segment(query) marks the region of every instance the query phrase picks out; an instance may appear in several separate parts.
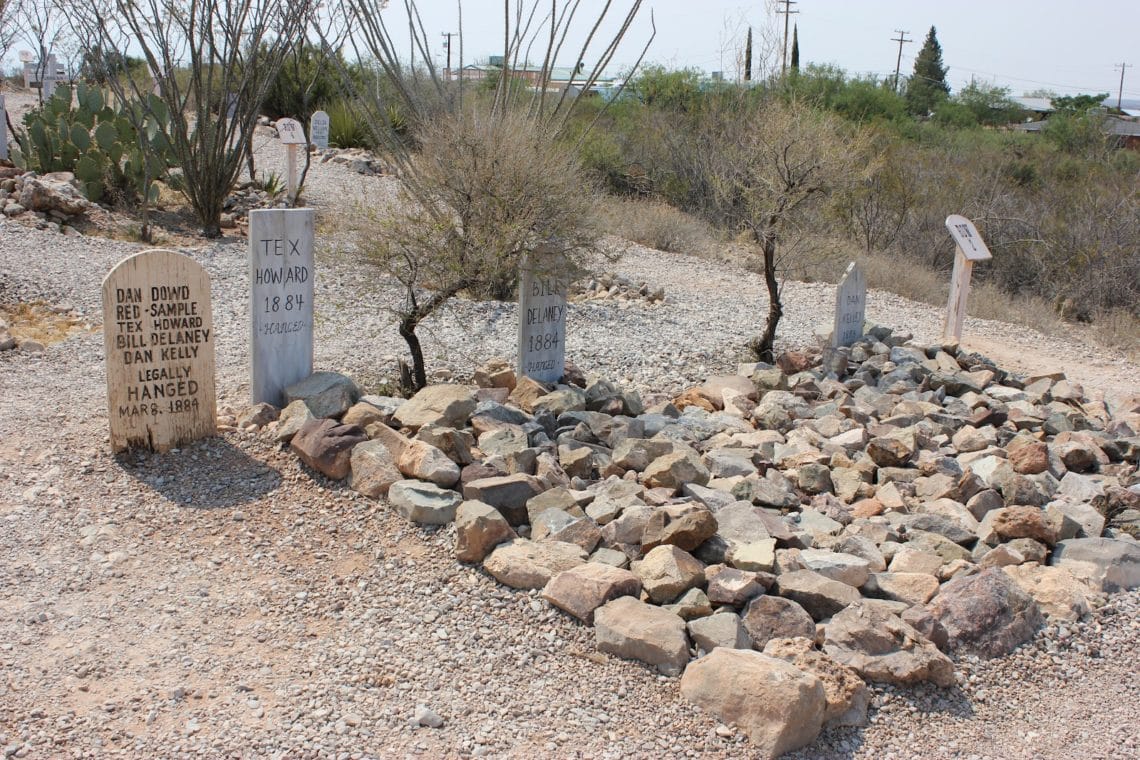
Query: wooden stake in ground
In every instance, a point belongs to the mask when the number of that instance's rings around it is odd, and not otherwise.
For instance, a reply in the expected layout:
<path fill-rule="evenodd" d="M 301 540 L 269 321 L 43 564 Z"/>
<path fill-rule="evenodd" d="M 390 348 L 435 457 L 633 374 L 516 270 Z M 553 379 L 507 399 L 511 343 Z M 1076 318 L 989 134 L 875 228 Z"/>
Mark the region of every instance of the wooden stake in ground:
<path fill-rule="evenodd" d="M 266 402 L 279 407 L 284 406 L 284 388 L 308 377 L 313 371 L 314 272 L 313 259 L 314 237 L 314 211 L 310 209 L 265 209 L 250 211 L 249 218 L 251 308 L 251 336 L 250 355 L 252 403 Z"/>
<path fill-rule="evenodd" d="M 278 120 L 275 125 L 281 143 L 286 146 L 287 168 L 287 183 L 289 197 L 291 202 L 296 200 L 298 186 L 297 181 L 297 150 L 299 145 L 307 145 L 304 129 L 300 122 L 293 119 L 284 118 Z"/>
<path fill-rule="evenodd" d="M 944 338 L 960 342 L 963 327 L 973 265 L 975 261 L 990 260 L 992 256 L 973 223 L 962 215 L 949 215 L 945 223 L 956 244 L 956 252 L 953 270 L 946 318 L 943 334 Z"/>
<path fill-rule="evenodd" d="M 106 367 L 111 447 L 116 452 L 133 447 L 145 447 L 161 452 L 216 433 L 215 356 L 209 277 L 204 268 L 190 257 L 171 251 L 156 249 L 136 254 L 119 262 L 104 279 L 102 289 Z"/>

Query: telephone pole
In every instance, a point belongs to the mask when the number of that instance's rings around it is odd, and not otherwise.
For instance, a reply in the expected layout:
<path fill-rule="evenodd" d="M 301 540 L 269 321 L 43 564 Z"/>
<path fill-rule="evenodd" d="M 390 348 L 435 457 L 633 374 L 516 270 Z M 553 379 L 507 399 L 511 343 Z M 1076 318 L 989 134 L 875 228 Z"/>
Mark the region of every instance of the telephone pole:
<path fill-rule="evenodd" d="M 789 35 L 789 25 L 790 15 L 797 14 L 800 12 L 791 10 L 792 5 L 798 4 L 798 0 L 777 0 L 778 4 L 782 4 L 785 7 L 781 10 L 777 10 L 777 14 L 781 14 L 785 16 L 785 24 L 783 44 L 783 53 L 781 74 L 782 78 L 786 72 Z"/>
<path fill-rule="evenodd" d="M 907 31 L 899 30 L 895 29 L 896 33 L 898 33 L 899 37 L 890 39 L 899 43 L 898 53 L 896 63 L 896 69 L 894 77 L 894 90 L 897 95 L 898 91 L 898 86 L 900 74 L 902 47 L 904 43 L 914 41 L 906 39 Z"/>
<path fill-rule="evenodd" d="M 1117 109 L 1122 111 L 1122 98 L 1124 79 L 1126 69 L 1132 65 L 1130 64 L 1123 62 L 1120 64 L 1113 67 L 1115 68 L 1119 68 L 1121 72 L 1120 83 L 1118 93 Z"/>
<path fill-rule="evenodd" d="M 447 32 L 442 32 L 441 35 L 445 38 L 444 45 L 446 52 L 446 60 L 445 79 L 449 81 L 451 80 L 451 51 L 452 49 L 451 40 L 455 33 Z"/>

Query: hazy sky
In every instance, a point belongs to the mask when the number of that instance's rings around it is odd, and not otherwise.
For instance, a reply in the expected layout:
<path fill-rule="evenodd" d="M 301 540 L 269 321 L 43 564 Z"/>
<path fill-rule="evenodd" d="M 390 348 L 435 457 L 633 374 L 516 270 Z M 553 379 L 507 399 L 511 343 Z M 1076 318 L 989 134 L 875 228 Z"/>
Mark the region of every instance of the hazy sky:
<path fill-rule="evenodd" d="M 903 46 L 902 71 L 912 71 L 914 59 L 931 24 L 936 26 L 952 88 L 957 89 L 973 77 L 1008 87 L 1015 96 L 1041 87 L 1059 92 L 1117 92 L 1120 72 L 1113 67 L 1123 61 L 1138 65 L 1126 71 L 1125 98 L 1140 98 L 1140 0 L 861 0 L 800 0 L 791 7 L 800 12 L 792 17 L 799 28 L 801 63 L 833 63 L 853 73 L 893 74 L 898 48 L 895 29 L 906 30 L 914 41 Z M 616 62 L 631 63 L 649 31 L 649 11 L 653 10 L 658 32 L 646 60 L 678 67 L 693 66 L 707 71 L 722 70 L 731 78 L 747 24 L 753 25 L 759 43 L 761 29 L 773 27 L 763 0 L 647 0 Z M 497 0 L 468 0 L 464 3 L 465 61 L 496 53 L 502 44 L 502 3 Z M 430 32 L 458 31 L 456 0 L 418 0 L 426 29 Z M 602 0 L 582 0 L 583 14 L 602 8 Z M 394 0 L 388 12 L 395 13 L 402 0 Z M 574 54 L 557 63 L 570 66 Z"/>

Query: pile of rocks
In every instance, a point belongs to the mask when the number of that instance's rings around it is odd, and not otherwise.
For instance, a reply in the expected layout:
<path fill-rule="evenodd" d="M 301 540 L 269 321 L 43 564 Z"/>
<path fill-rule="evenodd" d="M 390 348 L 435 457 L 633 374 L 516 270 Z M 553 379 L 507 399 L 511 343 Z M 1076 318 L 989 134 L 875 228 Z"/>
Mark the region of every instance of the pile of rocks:
<path fill-rule="evenodd" d="M 649 303 L 664 303 L 666 296 L 663 288 L 653 289 L 647 282 L 636 282 L 626 277 L 617 274 L 607 273 L 574 283 L 570 288 L 569 301 L 576 302 L 595 300 L 641 301 Z"/>
<path fill-rule="evenodd" d="M 776 365 L 744 364 L 736 376 L 714 377 L 674 399 L 646 408 L 638 394 L 605 381 L 550 387 L 516 376 L 504 362 L 479 369 L 475 386 L 431 385 L 409 400 L 364 395 L 343 375 L 320 372 L 286 392 L 291 403 L 281 412 L 264 405 L 247 410 L 240 424 L 264 429 L 289 445 L 307 465 L 391 506 L 416 523 L 455 526 L 457 556 L 516 589 L 541 589 L 544 600 L 594 627 L 599 651 L 642 661 L 681 679 L 681 693 L 722 721 L 738 725 L 763 752 L 774 755 L 810 743 L 824 726 L 864 723 L 869 699 L 866 683 L 955 685 L 951 652 L 990 657 L 1007 653 L 1033 636 L 1045 619 L 1078 620 L 1103 593 L 1140 586 L 1140 413 L 1140 397 L 1109 409 L 1059 374 L 1022 379 L 953 346 L 919 346 L 878 326 L 849 350 L 782 355 Z"/>
<path fill-rule="evenodd" d="M 75 175 L 69 172 L 58 172 L 41 175 L 12 168 L 0 167 L 0 210 L 7 217 L 35 220 L 37 227 L 75 236 L 80 234 L 72 224 L 74 220 L 100 209 L 98 205 L 86 200 L 75 184 Z"/>
<path fill-rule="evenodd" d="M 368 150 L 356 148 L 339 149 L 334 147 L 320 150 L 314 149 L 320 157 L 320 164 L 329 162 L 343 165 L 356 173 L 368 176 L 390 175 L 394 173 L 392 167 Z"/>
<path fill-rule="evenodd" d="M 238 185 L 226 198 L 223 205 L 224 210 L 220 218 L 221 227 L 230 229 L 247 225 L 247 218 L 250 211 L 264 208 L 287 207 L 283 194 L 272 196 L 255 182 L 246 181 Z"/>

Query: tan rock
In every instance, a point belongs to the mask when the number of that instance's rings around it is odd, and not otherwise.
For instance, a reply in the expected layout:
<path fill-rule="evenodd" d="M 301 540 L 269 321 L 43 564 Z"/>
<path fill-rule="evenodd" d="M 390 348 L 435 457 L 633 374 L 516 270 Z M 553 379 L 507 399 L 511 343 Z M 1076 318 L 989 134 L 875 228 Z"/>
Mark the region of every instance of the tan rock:
<path fill-rule="evenodd" d="M 837 662 L 851 667 L 865 679 L 876 682 L 906 685 L 927 681 L 946 687 L 955 684 L 953 663 L 929 640 L 899 617 L 878 604 L 870 601 L 852 605 L 833 617 L 826 627 L 824 651 Z"/>
<path fill-rule="evenodd" d="M 1049 458 L 1048 445 L 1043 442 L 1033 442 L 1008 451 L 1008 459 L 1015 472 L 1026 475 L 1037 474 L 1047 471 L 1049 465 Z"/>
<path fill-rule="evenodd" d="M 529 413 L 533 412 L 535 403 L 543 396 L 549 394 L 549 389 L 543 384 L 526 376 L 517 379 L 517 383 L 508 399 L 523 410 Z"/>
<path fill-rule="evenodd" d="M 456 558 L 463 562 L 480 562 L 499 544 L 517 538 L 516 534 L 498 510 L 481 502 L 469 500 L 461 503 L 456 511 L 455 522 L 457 537 L 456 550 Z"/>
<path fill-rule="evenodd" d="M 704 564 L 676 546 L 662 545 L 651 550 L 640 563 L 635 564 L 634 571 L 651 600 L 660 605 L 671 602 L 688 590 L 700 586 L 704 581 Z"/>
<path fill-rule="evenodd" d="M 824 717 L 824 727 L 847 726 L 862 726 L 867 724 L 867 713 L 870 702 L 870 691 L 861 677 L 851 668 L 841 664 L 815 648 L 812 638 L 774 638 L 763 647 L 763 654 L 789 662 L 801 670 L 819 678 L 823 685 L 827 702 Z"/>
<path fill-rule="evenodd" d="M 425 442 L 413 439 L 408 441 L 396 459 L 396 464 L 401 473 L 408 477 L 430 482 L 445 488 L 453 487 L 460 480 L 460 467 L 441 450 Z"/>
<path fill-rule="evenodd" d="M 454 428 L 463 428 L 477 405 L 470 387 L 455 385 L 431 385 L 422 389 L 397 409 L 392 419 L 401 426 L 417 429 L 424 425 L 433 424 Z"/>
<path fill-rule="evenodd" d="M 594 618 L 596 643 L 599 650 L 622 658 L 638 660 L 654 666 L 665 675 L 678 675 L 689 661 L 688 643 L 685 622 L 677 615 L 660 607 L 647 604 L 631 596 L 621 596 L 594 610 Z"/>
<path fill-rule="evenodd" d="M 1012 578 L 1023 591 L 1033 598 L 1044 613 L 1050 617 L 1074 622 L 1089 612 L 1090 608 L 1087 592 L 1087 587 L 1062 567 L 1053 567 L 1030 564 L 1026 565 L 1004 567 L 1003 571 Z"/>
<path fill-rule="evenodd" d="M 681 692 L 684 697 L 722 722 L 740 727 L 763 757 L 774 757 L 805 746 L 814 741 L 822 727 L 827 705 L 825 689 L 820 679 L 784 661 L 750 650 L 718 648 L 705 657 L 690 664 L 681 680 Z"/>
<path fill-rule="evenodd" d="M 388 448 L 382 442 L 373 440 L 360 443 L 352 449 L 350 460 L 351 477 L 350 484 L 352 488 L 363 495 L 373 498 L 379 498 L 385 496 L 392 485 L 403 478 Z"/>
<path fill-rule="evenodd" d="M 886 572 L 872 574 L 862 589 L 869 596 L 904 602 L 911 606 L 925 604 L 939 591 L 939 580 L 934 575 L 920 572 Z"/>
<path fill-rule="evenodd" d="M 498 581 L 510 587 L 522 589 L 543 589 L 553 576 L 585 562 L 587 554 L 580 546 L 558 542 L 534 542 L 523 539 L 516 539 L 497 546 L 484 561 L 484 569 Z"/>
<path fill-rule="evenodd" d="M 676 451 L 653 460 L 643 473 L 643 484 L 649 488 L 663 487 L 678 490 L 686 483 L 696 483 L 703 486 L 709 482 L 711 475 L 694 452 L 686 451 Z"/>
<path fill-rule="evenodd" d="M 544 588 L 542 595 L 548 602 L 589 624 L 593 624 L 595 609 L 620 596 L 637 597 L 642 589 L 638 578 L 628 570 L 593 562 L 588 562 L 554 575 Z"/>

